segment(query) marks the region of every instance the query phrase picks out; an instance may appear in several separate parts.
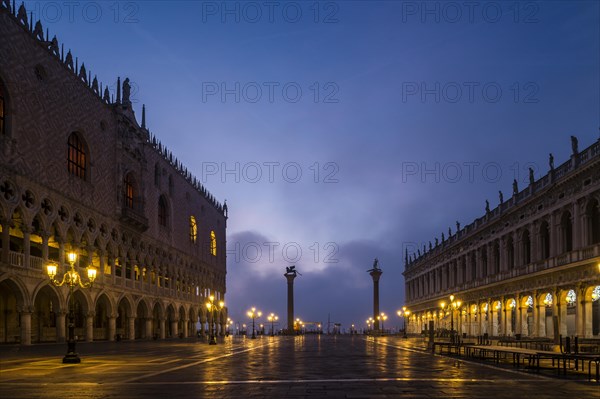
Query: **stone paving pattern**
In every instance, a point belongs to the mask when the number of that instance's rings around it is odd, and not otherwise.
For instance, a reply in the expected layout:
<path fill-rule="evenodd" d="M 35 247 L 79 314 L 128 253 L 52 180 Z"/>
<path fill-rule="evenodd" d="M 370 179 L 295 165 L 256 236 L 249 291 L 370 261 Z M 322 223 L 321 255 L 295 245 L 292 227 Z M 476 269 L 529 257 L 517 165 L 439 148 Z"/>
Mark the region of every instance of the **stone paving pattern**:
<path fill-rule="evenodd" d="M 35 345 L 28 347 L 0 346 L 0 397 L 5 398 L 225 398 L 257 397 L 322 398 L 511 398 L 532 396 L 536 398 L 600 398 L 600 384 L 583 380 L 577 381 L 475 363 L 434 355 L 417 349 L 421 341 L 396 337 L 332 336 L 307 336 L 294 337 L 260 337 L 255 340 L 239 337 L 224 338 L 215 346 L 208 346 L 205 341 L 192 339 L 167 341 L 123 342 L 100 342 L 77 345 L 83 363 L 76 365 L 63 365 L 61 361 L 66 348 L 64 344 Z"/>

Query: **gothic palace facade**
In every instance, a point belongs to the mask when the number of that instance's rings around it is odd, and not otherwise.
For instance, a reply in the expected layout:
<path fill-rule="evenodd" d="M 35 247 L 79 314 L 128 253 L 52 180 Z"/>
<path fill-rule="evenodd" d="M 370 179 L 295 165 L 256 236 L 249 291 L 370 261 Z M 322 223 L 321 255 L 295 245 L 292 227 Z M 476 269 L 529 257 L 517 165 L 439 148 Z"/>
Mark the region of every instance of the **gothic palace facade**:
<path fill-rule="evenodd" d="M 408 331 L 419 334 L 433 322 L 435 329 L 453 330 L 468 335 L 539 337 L 575 336 L 589 338 L 600 336 L 600 140 L 580 152 L 576 138 L 572 137 L 572 156 L 556 169 L 551 155 L 549 172 L 536 182 L 531 171 L 529 186 L 519 192 L 515 181 L 512 198 L 503 201 L 494 209 L 487 207 L 485 215 L 462 229 L 457 221 L 457 231 L 446 238 L 406 258 L 405 279 L 406 305 L 412 312 L 408 320 Z"/>
<path fill-rule="evenodd" d="M 48 263 L 57 265 L 59 280 L 70 265 L 66 258 L 71 251 L 78 255 L 75 267 L 86 280 L 86 268 L 91 265 L 98 271 L 92 288 L 79 288 L 74 290 L 75 334 L 79 340 L 158 339 L 196 334 L 197 322 L 202 330 L 213 313 L 222 333 L 225 327 L 226 308 L 218 312 L 207 312 L 206 300 L 212 294 L 219 301 L 224 299 L 226 270 L 225 250 L 227 211 L 147 129 L 144 111 L 139 125 L 132 110 L 129 81 L 117 82 L 116 97 L 85 69 L 84 64 L 60 47 L 56 38 L 50 39 L 39 22 L 29 21 L 25 8 L 14 9 L 7 0 L 1 0 L 0 8 L 0 343 L 65 341 L 69 294 L 69 287 L 52 285 L 46 271 Z"/>

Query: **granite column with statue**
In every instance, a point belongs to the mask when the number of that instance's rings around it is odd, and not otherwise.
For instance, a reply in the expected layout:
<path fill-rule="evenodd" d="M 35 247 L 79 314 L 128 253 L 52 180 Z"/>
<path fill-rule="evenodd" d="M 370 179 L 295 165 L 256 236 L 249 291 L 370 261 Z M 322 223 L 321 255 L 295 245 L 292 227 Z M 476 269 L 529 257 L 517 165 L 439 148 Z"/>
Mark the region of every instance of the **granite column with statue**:
<path fill-rule="evenodd" d="M 372 278 L 373 282 L 373 321 L 374 327 L 373 332 L 378 333 L 379 331 L 379 323 L 378 316 L 380 315 L 379 308 L 379 281 L 382 271 L 378 266 L 378 260 L 379 259 L 375 258 L 373 268 L 368 271 Z"/>

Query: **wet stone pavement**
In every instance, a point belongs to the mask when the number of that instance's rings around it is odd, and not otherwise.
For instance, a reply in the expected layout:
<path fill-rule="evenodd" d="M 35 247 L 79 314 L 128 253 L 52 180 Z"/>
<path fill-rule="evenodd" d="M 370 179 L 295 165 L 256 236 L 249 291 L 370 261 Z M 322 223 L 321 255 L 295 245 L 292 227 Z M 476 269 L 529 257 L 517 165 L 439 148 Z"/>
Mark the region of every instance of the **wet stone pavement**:
<path fill-rule="evenodd" d="M 30 347 L 0 346 L 0 398 L 242 398 L 246 397 L 291 398 L 502 398 L 600 398 L 600 384 L 584 381 L 574 381 L 453 359 L 415 350 L 415 341 L 394 337 L 369 338 L 362 336 L 322 336 L 309 335 L 297 337 L 259 337 L 255 340 L 239 337 L 229 337 L 210 347 L 205 341 L 193 339 L 166 341 L 81 343 L 77 347 L 83 362 L 77 365 L 63 365 L 61 361 L 67 344 L 34 345 Z"/>

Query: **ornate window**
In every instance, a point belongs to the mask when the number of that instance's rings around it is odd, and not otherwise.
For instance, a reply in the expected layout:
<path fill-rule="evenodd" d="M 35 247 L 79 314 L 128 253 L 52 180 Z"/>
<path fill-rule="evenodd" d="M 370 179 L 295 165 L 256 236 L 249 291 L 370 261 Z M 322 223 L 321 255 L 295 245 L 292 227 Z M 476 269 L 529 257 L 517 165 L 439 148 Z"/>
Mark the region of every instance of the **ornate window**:
<path fill-rule="evenodd" d="M 135 193 L 135 182 L 131 173 L 128 173 L 125 177 L 124 182 L 124 186 L 125 194 L 124 192 L 125 204 L 126 208 L 134 209 Z"/>
<path fill-rule="evenodd" d="M 72 133 L 68 139 L 68 172 L 86 181 L 87 163 L 87 156 L 84 142 L 77 133 Z"/>
<path fill-rule="evenodd" d="M 547 259 L 550 255 L 550 239 L 548 223 L 544 221 L 541 225 L 540 229 L 541 251 L 541 259 L 543 260 Z"/>
<path fill-rule="evenodd" d="M 216 256 L 217 254 L 217 243 L 216 236 L 214 231 L 211 231 L 210 236 L 210 251 L 211 255 Z"/>
<path fill-rule="evenodd" d="M 508 268 L 510 269 L 514 269 L 515 264 L 514 253 L 514 245 L 512 236 L 507 237 L 507 245 L 506 243 L 507 251 L 507 258 Z"/>
<path fill-rule="evenodd" d="M 190 241 L 193 243 L 195 243 L 197 239 L 197 224 L 196 220 L 194 216 L 190 216 L 189 225 L 190 223 L 190 233 L 189 231 L 190 237 Z"/>
<path fill-rule="evenodd" d="M 523 265 L 527 265 L 531 263 L 531 248 L 530 235 L 528 230 L 524 230 L 522 237 L 522 247 L 523 261 Z"/>
<path fill-rule="evenodd" d="M 600 243 L 600 212 L 598 200 L 594 199 L 588 203 L 586 215 L 587 214 L 588 227 L 589 237 L 588 244 L 593 244 Z"/>
<path fill-rule="evenodd" d="M 561 227 L 563 242 L 562 248 L 563 252 L 569 252 L 573 250 L 573 233 L 572 220 L 570 212 L 564 212 L 561 218 Z"/>
<path fill-rule="evenodd" d="M 166 200 L 163 195 L 159 198 L 158 205 L 158 222 L 160 226 L 167 227 L 168 221 L 168 205 Z"/>
<path fill-rule="evenodd" d="M 5 133 L 5 102 L 4 93 L 2 88 L 0 85 L 0 135 L 6 134 Z"/>

